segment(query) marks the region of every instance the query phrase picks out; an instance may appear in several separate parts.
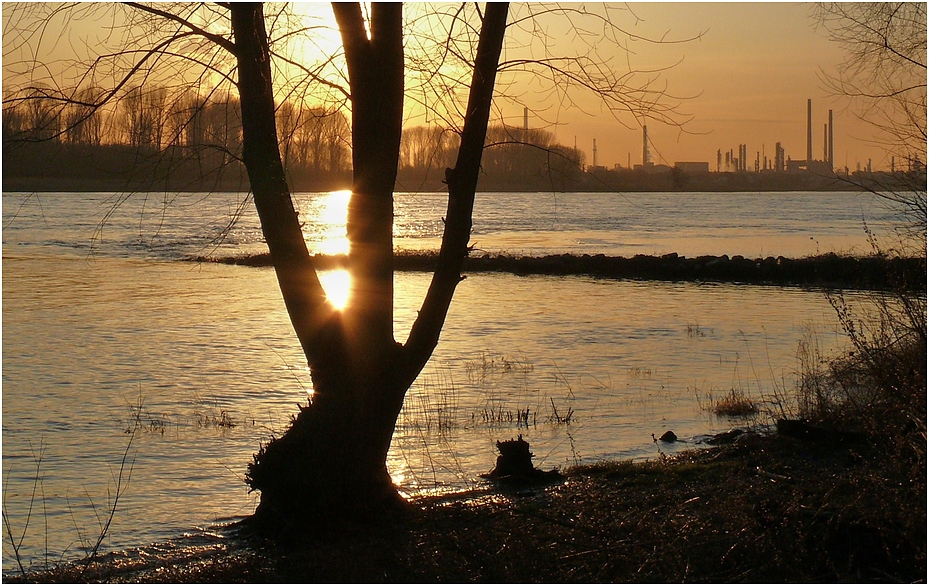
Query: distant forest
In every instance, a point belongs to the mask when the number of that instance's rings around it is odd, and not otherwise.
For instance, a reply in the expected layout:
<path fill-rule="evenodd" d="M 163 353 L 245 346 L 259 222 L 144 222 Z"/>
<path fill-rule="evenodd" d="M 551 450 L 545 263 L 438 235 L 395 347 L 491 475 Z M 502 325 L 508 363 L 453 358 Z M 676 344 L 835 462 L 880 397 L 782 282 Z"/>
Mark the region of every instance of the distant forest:
<path fill-rule="evenodd" d="M 95 110 L 91 107 L 102 90 L 84 89 L 71 104 L 41 97 L 3 106 L 3 191 L 247 191 L 248 181 L 241 161 L 242 137 L 239 101 L 230 95 L 205 96 L 192 92 L 169 101 L 167 89 L 134 87 L 116 108 Z M 556 192 L 561 191 L 701 191 L 832 190 L 856 188 L 845 178 L 783 173 L 689 173 L 676 168 L 586 168 L 583 152 L 558 143 L 551 131 L 497 125 L 489 127 L 478 188 L 482 191 Z M 284 100 L 276 110 L 281 151 L 291 188 L 297 192 L 351 188 L 351 133 L 349 121 L 341 110 L 311 107 Z M 443 192 L 444 169 L 454 166 L 459 137 L 455 130 L 433 126 L 405 128 L 401 144 L 397 191 Z"/>
<path fill-rule="evenodd" d="M 50 99 L 33 99 L 17 105 L 3 105 L 3 190 L 118 190 L 235 191 L 247 189 L 248 183 L 241 160 L 242 136 L 239 101 L 231 96 L 203 96 L 193 93 L 169 102 L 167 90 L 136 88 L 115 109 L 94 111 L 80 104 L 63 105 Z M 278 134 L 285 167 L 293 191 L 344 189 L 351 187 L 351 129 L 344 112 L 283 101 L 277 109 Z M 484 190 L 502 190 L 516 185 L 520 191 L 564 191 L 576 184 L 583 172 L 583 153 L 557 143 L 552 132 L 492 125 L 488 131 L 481 186 Z M 442 189 L 445 169 L 454 165 L 460 135 L 450 129 L 423 125 L 403 131 L 397 188 L 403 191 L 437 191 Z M 93 104 L 94 90 L 86 90 L 77 100 Z"/>

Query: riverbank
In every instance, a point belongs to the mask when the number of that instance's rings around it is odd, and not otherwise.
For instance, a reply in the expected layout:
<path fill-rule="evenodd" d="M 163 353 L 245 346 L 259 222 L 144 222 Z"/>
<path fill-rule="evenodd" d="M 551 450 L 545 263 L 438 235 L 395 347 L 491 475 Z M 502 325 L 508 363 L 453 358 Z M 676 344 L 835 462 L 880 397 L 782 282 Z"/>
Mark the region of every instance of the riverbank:
<path fill-rule="evenodd" d="M 693 582 L 784 582 L 923 581 L 926 577 L 926 505 L 925 472 L 887 460 L 884 449 L 870 441 L 822 441 L 748 433 L 735 443 L 644 463 L 610 462 L 567 470 L 566 481 L 545 487 L 492 487 L 478 493 L 419 501 L 407 517 L 385 526 L 358 527 L 284 546 L 266 541 L 229 535 L 209 545 L 186 547 L 157 546 L 107 555 L 86 566 L 76 565 L 26 577 L 35 581 L 170 582 Z"/>
<path fill-rule="evenodd" d="M 661 256 L 637 255 L 630 257 L 561 254 L 537 257 L 486 254 L 467 258 L 464 265 L 464 272 L 505 272 L 520 275 L 585 275 L 603 278 L 668 281 L 732 282 L 753 284 L 784 285 L 870 290 L 895 289 L 908 286 L 924 287 L 925 258 L 894 258 L 883 256 L 842 256 L 832 253 L 796 259 L 786 258 L 782 256 L 750 259 L 740 256 L 703 256 L 690 258 L 671 253 Z M 434 270 L 438 260 L 438 252 L 401 252 L 395 258 L 395 269 L 400 271 L 429 272 Z M 190 260 L 198 262 L 212 262 L 257 267 L 271 266 L 270 254 L 264 253 L 248 256 L 224 257 L 197 257 Z M 343 268 L 348 260 L 344 255 L 314 255 L 314 264 L 320 271 Z M 896 276 L 893 283 L 887 276 Z"/>

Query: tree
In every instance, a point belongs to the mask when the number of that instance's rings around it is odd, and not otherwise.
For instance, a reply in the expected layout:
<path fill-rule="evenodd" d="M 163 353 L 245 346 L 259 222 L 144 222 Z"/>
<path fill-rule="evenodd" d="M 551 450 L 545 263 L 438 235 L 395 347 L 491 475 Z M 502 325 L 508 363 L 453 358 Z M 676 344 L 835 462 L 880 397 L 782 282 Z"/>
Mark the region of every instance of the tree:
<path fill-rule="evenodd" d="M 554 134 L 543 129 L 525 129 L 498 125 L 489 128 L 485 155 L 482 167 L 488 176 L 511 184 L 536 185 L 540 188 L 561 189 L 568 179 L 574 178 L 582 169 L 582 156 L 580 151 L 557 143 Z"/>
<path fill-rule="evenodd" d="M 120 119 L 123 131 L 130 146 L 139 149 L 147 148 L 153 150 L 161 148 L 166 94 L 162 88 L 155 88 L 148 90 L 142 86 L 136 86 L 129 91 L 121 104 L 122 111 Z M 75 126 L 91 119 L 92 114 L 87 114 L 78 118 Z"/>
<path fill-rule="evenodd" d="M 455 134 L 448 129 L 435 126 L 419 126 L 405 129 L 401 143 L 401 156 L 400 165 L 401 169 L 416 169 L 425 171 L 437 168 L 443 169 L 452 163 L 452 157 L 454 153 L 454 147 L 452 138 Z"/>
<path fill-rule="evenodd" d="M 97 146 L 101 146 L 103 135 L 103 121 L 99 115 L 89 111 L 88 103 L 92 103 L 100 97 L 100 89 L 90 87 L 81 91 L 78 97 L 81 103 L 74 104 L 66 110 L 64 124 L 67 131 L 66 136 L 67 142 L 74 144 L 87 144 Z"/>
<path fill-rule="evenodd" d="M 289 22 L 286 9 L 266 14 L 263 4 L 235 3 L 212 6 L 127 3 L 126 31 L 142 25 L 150 42 L 97 57 L 70 91 L 44 91 L 41 96 L 58 104 L 74 104 L 82 80 L 93 79 L 105 62 L 112 87 L 87 108 L 91 113 L 123 98 L 135 104 L 131 81 L 138 76 L 150 82 L 167 63 L 181 62 L 168 71 L 181 80 L 180 98 L 190 100 L 190 84 L 208 88 L 188 107 L 166 110 L 191 112 L 181 126 L 198 135 L 206 130 L 197 117 L 209 111 L 200 99 L 219 95 L 222 83 L 236 85 L 241 126 L 241 153 L 264 236 L 294 330 L 309 363 L 314 389 L 312 401 L 300 410 L 288 431 L 262 448 L 249 467 L 246 481 L 262 494 L 255 518 L 272 526 L 295 525 L 314 520 L 379 513 L 402 504 L 386 468 L 387 453 L 405 394 L 435 349 L 469 249 L 474 200 L 499 71 L 531 72 L 534 62 L 547 78 L 567 80 L 557 90 L 560 100 L 571 102 L 566 88 L 577 86 L 600 97 L 609 110 L 670 120 L 674 111 L 664 103 L 665 92 L 652 88 L 653 73 L 640 90 L 631 86 L 631 73 L 617 74 L 599 60 L 588 39 L 588 53 L 563 59 L 548 56 L 535 62 L 520 55 L 503 62 L 501 56 L 510 7 L 504 3 L 491 3 L 473 12 L 463 6 L 441 7 L 442 28 L 425 35 L 410 33 L 437 16 L 428 12 L 406 23 L 400 4 L 333 4 L 348 79 L 334 81 L 325 72 L 333 57 L 314 67 L 274 49 L 277 41 L 311 30 L 288 26 L 275 40 L 265 26 Z M 300 108 L 287 106 L 281 117 L 279 95 L 306 97 L 322 93 L 350 103 L 353 182 L 347 224 L 352 291 L 348 305 L 340 312 L 327 299 L 308 251 L 287 183 L 280 145 L 297 136 Z M 466 100 L 427 105 L 433 115 L 461 134 L 454 165 L 444 171 L 449 197 L 442 243 L 432 281 L 405 344 L 395 341 L 393 329 L 393 194 L 400 158 L 405 96 L 430 94 L 441 96 L 466 94 Z M 509 26 L 539 34 L 528 23 L 541 14 L 565 17 L 591 15 L 582 8 L 531 8 Z M 406 60 L 405 43 L 421 46 L 428 41 L 442 50 L 422 51 L 428 58 Z M 606 36 L 623 33 L 606 14 L 594 16 Z M 41 20 L 59 17 L 64 8 L 55 6 Z M 408 74 L 418 81 L 413 89 L 404 86 Z M 293 78 L 278 79 L 285 64 Z M 187 73 L 193 64 L 201 68 L 197 75 Z M 288 122 L 279 134 L 278 117 Z M 25 25 L 16 30 L 45 30 Z M 11 101 L 28 99 L 24 93 Z"/>

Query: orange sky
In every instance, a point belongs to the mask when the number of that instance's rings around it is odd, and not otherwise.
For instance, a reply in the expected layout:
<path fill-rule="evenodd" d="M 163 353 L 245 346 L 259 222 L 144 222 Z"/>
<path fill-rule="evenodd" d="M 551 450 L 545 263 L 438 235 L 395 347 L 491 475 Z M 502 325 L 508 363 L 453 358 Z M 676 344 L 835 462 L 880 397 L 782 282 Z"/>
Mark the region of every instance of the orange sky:
<path fill-rule="evenodd" d="M 683 39 L 703 35 L 697 40 L 680 44 L 661 45 L 632 41 L 629 62 L 637 70 L 678 64 L 663 75 L 670 93 L 689 97 L 680 109 L 693 117 L 682 129 L 648 120 L 653 162 L 672 164 L 676 161 L 707 161 L 715 171 L 717 149 L 738 151 L 738 144 L 746 143 L 750 169 L 759 150 L 773 158 L 775 142 L 781 142 L 789 158 L 806 159 L 806 99 L 813 98 L 813 156 L 822 159 L 824 126 L 829 108 L 834 109 L 836 166 L 854 169 L 872 159 L 874 168 L 890 168 L 880 146 L 868 143 L 875 133 L 848 111 L 846 99 L 829 95 L 819 77 L 820 70 L 832 71 L 844 58 L 839 48 L 826 37 L 825 31 L 815 29 L 808 3 L 630 3 L 631 12 L 615 11 L 615 17 L 626 30 L 646 37 Z M 575 145 L 585 152 L 588 164 L 593 163 L 592 142 L 597 139 L 599 164 L 606 166 L 642 163 L 642 130 L 625 127 L 606 115 L 590 115 L 601 110 L 596 100 L 581 101 L 587 114 L 571 108 L 540 108 L 540 115 L 530 115 L 530 126 L 552 129 L 563 144 Z M 501 100 L 496 104 L 508 124 L 522 125 L 522 105 Z M 333 23 L 328 4 L 302 5 L 300 12 L 322 14 L 328 23 Z M 338 33 L 331 29 L 319 42 L 320 46 L 337 43 Z M 77 27 L 89 30 L 101 23 L 87 22 Z M 521 96 L 529 104 L 531 90 Z M 410 124 L 423 123 L 423 119 L 411 118 Z M 617 63 L 625 63 L 626 56 L 618 55 Z M 550 45 L 552 53 L 566 50 Z M 58 42 L 58 50 L 69 45 Z M 4 65 L 4 79 L 10 72 Z M 604 43 L 603 51 L 612 49 Z M 523 9 L 517 6 L 510 13 Z"/>
<path fill-rule="evenodd" d="M 859 161 L 864 167 L 871 156 L 875 168 L 884 166 L 882 149 L 866 141 L 874 133 L 846 110 L 847 100 L 829 95 L 818 76 L 820 70 L 833 71 L 844 55 L 822 30 L 816 31 L 807 4 L 785 3 L 645 3 L 630 5 L 641 21 L 634 30 L 655 36 L 669 30 L 674 37 L 689 37 L 704 33 L 699 40 L 680 45 L 652 47 L 637 58 L 681 62 L 665 75 L 672 93 L 694 97 L 683 104 L 683 109 L 694 116 L 683 131 L 656 123 L 649 123 L 649 135 L 655 145 L 650 148 L 654 162 L 707 161 L 715 171 L 717 149 L 738 151 L 738 144 L 746 144 L 751 167 L 757 152 L 763 150 L 772 159 L 776 142 L 780 142 L 792 159 L 806 159 L 807 98 L 813 99 L 813 157 L 822 160 L 824 126 L 830 108 L 834 110 L 835 166 L 855 168 Z M 561 140 L 572 145 L 576 134 L 578 146 L 586 151 L 590 163 L 593 137 L 597 139 L 599 164 L 611 167 L 615 162 L 625 166 L 630 153 L 632 165 L 642 163 L 641 132 L 612 127 L 599 118 L 565 116 L 566 126 L 557 131 Z"/>
<path fill-rule="evenodd" d="M 629 64 L 636 69 L 649 69 L 678 64 L 663 74 L 670 94 L 685 96 L 680 109 L 691 117 L 683 129 L 648 120 L 653 162 L 672 164 L 676 161 L 707 161 L 715 171 L 717 150 L 738 152 L 738 144 L 746 144 L 750 169 L 760 151 L 772 159 L 778 141 L 791 159 L 806 159 L 807 99 L 813 99 L 813 159 L 823 159 L 823 127 L 832 108 L 834 117 L 834 152 L 836 167 L 865 167 L 871 158 L 874 169 L 891 166 L 880 145 L 873 144 L 873 130 L 854 116 L 845 97 L 830 95 L 820 78 L 821 72 L 833 72 L 844 58 L 840 48 L 815 26 L 810 3 L 679 3 L 651 2 L 627 4 L 629 10 L 613 10 L 610 15 L 627 31 L 651 39 L 698 39 L 684 43 L 664 44 L 630 42 Z M 556 133 L 561 143 L 576 146 L 585 152 L 588 165 L 593 163 L 592 142 L 597 139 L 598 163 L 608 167 L 642 163 L 642 131 L 615 122 L 592 96 L 581 104 L 587 112 L 541 105 L 539 115 L 530 114 L 530 127 L 544 127 Z M 523 105 L 498 99 L 497 106 L 508 124 L 523 125 Z M 328 5 L 304 6 L 305 11 L 330 20 Z M 553 54 L 571 53 L 571 47 L 547 46 Z M 532 109 L 530 89 L 519 97 Z M 510 15 L 526 13 L 521 6 L 512 6 Z M 564 37 L 560 30 L 553 34 L 553 43 Z M 615 54 L 616 63 L 623 64 L 627 57 Z M 423 124 L 424 118 L 413 118 L 410 124 Z M 331 42 L 337 41 L 338 35 L 333 31 Z"/>

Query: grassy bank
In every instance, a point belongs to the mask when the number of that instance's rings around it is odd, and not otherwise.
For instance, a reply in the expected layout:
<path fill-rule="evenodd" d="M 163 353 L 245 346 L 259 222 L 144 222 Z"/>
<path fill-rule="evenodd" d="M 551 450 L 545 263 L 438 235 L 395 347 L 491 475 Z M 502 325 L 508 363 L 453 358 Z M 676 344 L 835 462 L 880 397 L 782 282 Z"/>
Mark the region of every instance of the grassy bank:
<path fill-rule="evenodd" d="M 359 527 L 285 546 L 257 539 L 230 537 L 217 544 L 170 551 L 154 548 L 104 557 L 86 567 L 78 565 L 28 577 L 37 581 L 224 582 L 468 582 L 652 582 L 695 581 L 734 582 L 914 581 L 926 579 L 926 485 L 889 466 L 881 449 L 872 443 L 811 442 L 778 435 L 747 435 L 735 444 L 648 463 L 611 462 L 568 470 L 566 482 L 546 487 L 495 488 L 482 493 L 418 502 L 407 517 L 389 525 Z"/>

